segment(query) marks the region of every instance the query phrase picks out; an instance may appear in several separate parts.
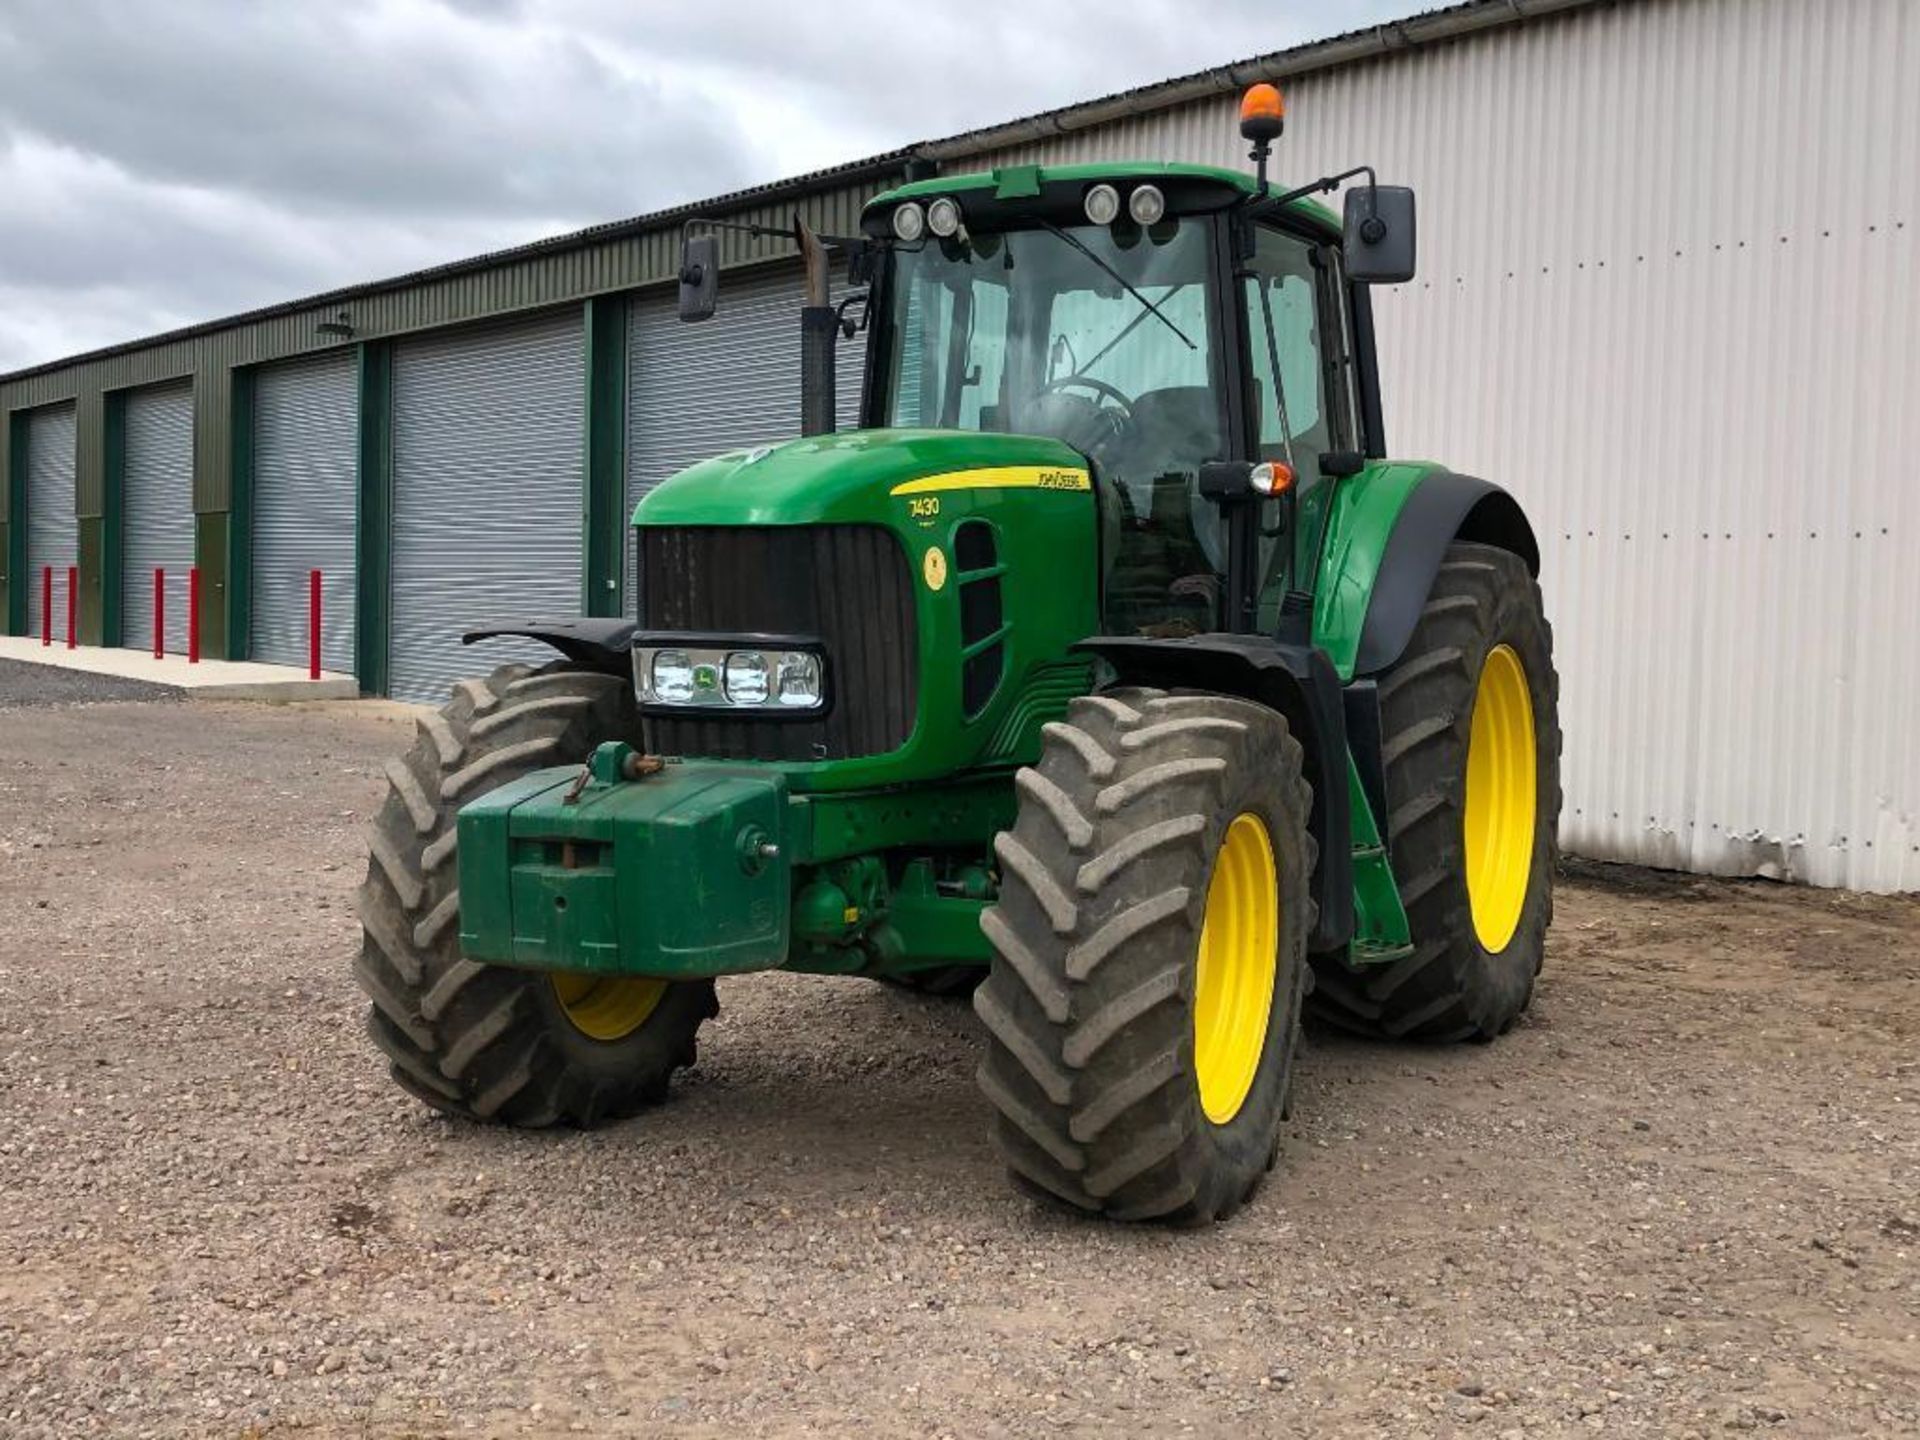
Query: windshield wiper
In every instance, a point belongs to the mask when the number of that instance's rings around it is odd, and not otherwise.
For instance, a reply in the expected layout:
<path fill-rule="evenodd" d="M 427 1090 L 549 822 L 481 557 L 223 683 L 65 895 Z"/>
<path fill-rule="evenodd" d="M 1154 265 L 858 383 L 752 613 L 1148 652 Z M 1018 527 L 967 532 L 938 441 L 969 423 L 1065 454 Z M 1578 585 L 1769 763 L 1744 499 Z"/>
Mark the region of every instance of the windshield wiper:
<path fill-rule="evenodd" d="M 1154 315 L 1193 351 L 1198 346 L 1185 333 L 1136 287 L 1096 253 L 1073 235 L 1049 221 L 1040 218 L 1039 225 L 1081 253 L 1127 291 L 1148 312 Z"/>
<path fill-rule="evenodd" d="M 1082 367 L 1075 372 L 1082 375 L 1089 374 L 1101 361 L 1124 341 L 1148 316 L 1150 312 L 1144 310 L 1137 314 L 1105 345 Z M 1188 282 L 1181 282 L 1170 287 L 1160 299 L 1160 303 L 1164 304 L 1186 288 Z"/>

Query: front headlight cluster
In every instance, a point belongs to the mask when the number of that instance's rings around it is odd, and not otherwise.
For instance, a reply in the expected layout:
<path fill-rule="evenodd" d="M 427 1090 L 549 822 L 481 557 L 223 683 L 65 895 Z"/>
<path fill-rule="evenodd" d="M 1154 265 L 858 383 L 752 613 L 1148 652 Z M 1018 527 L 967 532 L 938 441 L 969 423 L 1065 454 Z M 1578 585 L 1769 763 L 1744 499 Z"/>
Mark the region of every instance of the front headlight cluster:
<path fill-rule="evenodd" d="M 635 688 L 642 703 L 691 708 L 717 708 L 799 714 L 823 709 L 826 702 L 824 666 L 821 655 L 812 650 L 660 644 L 634 647 Z"/>

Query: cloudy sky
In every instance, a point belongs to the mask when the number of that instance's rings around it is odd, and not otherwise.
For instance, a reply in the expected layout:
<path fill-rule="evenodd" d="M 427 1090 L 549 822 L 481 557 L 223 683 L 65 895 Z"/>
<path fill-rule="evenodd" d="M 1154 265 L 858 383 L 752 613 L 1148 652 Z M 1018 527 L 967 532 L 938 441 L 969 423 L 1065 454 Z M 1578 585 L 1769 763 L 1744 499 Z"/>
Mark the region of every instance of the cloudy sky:
<path fill-rule="evenodd" d="M 1323 36 L 1426 7 L 1406 0 L 980 0 L 965 4 L 880 0 L 705 0 L 0 0 L 0 372 L 177 326 L 727 191 Z"/>

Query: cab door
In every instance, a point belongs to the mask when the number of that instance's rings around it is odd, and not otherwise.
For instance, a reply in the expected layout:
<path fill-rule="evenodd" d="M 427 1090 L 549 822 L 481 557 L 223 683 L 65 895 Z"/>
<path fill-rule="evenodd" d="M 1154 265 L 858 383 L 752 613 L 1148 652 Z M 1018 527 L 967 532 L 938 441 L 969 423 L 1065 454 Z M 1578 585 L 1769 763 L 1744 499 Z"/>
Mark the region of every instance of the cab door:
<path fill-rule="evenodd" d="M 1276 535 L 1287 515 L 1282 500 L 1262 503 L 1258 611 L 1262 633 L 1274 631 L 1287 590 L 1308 590 L 1329 486 L 1321 474 L 1321 458 L 1330 452 L 1358 450 L 1352 352 L 1338 244 L 1267 225 L 1254 226 L 1252 254 L 1241 264 L 1239 296 L 1247 343 L 1244 415 L 1249 459 L 1288 463 L 1295 475 L 1292 533 Z"/>

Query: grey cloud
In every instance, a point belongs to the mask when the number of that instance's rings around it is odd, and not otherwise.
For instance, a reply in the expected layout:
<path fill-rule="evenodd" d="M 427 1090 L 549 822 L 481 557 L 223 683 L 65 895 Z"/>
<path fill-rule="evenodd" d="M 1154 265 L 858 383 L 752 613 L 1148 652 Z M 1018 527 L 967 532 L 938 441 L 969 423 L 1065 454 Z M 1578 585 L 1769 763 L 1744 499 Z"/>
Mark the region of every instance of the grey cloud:
<path fill-rule="evenodd" d="M 370 3 L 247 6 L 188 0 L 162 7 L 67 0 L 13 11 L 10 42 L 0 49 L 0 127 L 54 139 L 160 181 L 238 188 L 325 210 L 462 214 L 571 213 L 596 205 L 637 169 L 653 183 L 698 189 L 711 175 L 736 180 L 747 173 L 751 151 L 726 114 L 695 106 L 655 77 L 616 73 L 587 38 L 549 30 L 523 35 L 492 20 L 439 15 L 417 7 L 411 24 Z"/>
<path fill-rule="evenodd" d="M 0 11 L 0 371 L 145 333 L 693 199 L 1074 101 L 1374 21 L 1411 7 L 1382 0 L 1221 0 L 1203 8 L 1168 0 L 1037 5 L 1028 0 L 975 0 L 963 7 L 846 0 L 837 5 L 636 3 L 626 0 L 180 0 L 10 0 Z"/>

